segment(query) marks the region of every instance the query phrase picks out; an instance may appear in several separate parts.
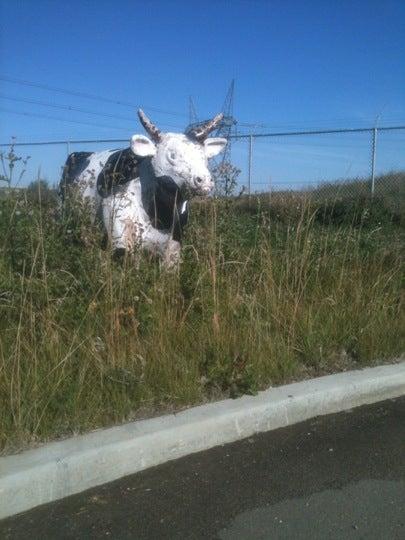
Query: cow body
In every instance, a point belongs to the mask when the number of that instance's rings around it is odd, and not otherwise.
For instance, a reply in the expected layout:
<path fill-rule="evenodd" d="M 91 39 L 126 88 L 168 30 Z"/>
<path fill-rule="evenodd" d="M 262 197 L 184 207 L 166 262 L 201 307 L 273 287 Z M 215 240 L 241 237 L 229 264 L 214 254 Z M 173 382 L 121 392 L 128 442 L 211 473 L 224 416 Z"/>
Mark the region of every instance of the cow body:
<path fill-rule="evenodd" d="M 130 148 L 95 153 L 79 152 L 71 154 L 66 162 L 60 186 L 62 200 L 67 197 L 72 188 L 81 201 L 85 201 L 93 217 L 99 215 L 114 251 L 137 253 L 142 248 L 160 256 L 166 266 L 174 266 L 179 262 L 182 232 L 188 218 L 188 198 L 196 194 L 207 195 L 213 186 L 207 165 L 207 159 L 221 150 L 227 142 L 223 139 L 194 140 L 188 135 L 169 133 L 162 134 L 139 113 L 143 125 L 152 136 L 154 142 L 142 135 L 133 135 Z"/>

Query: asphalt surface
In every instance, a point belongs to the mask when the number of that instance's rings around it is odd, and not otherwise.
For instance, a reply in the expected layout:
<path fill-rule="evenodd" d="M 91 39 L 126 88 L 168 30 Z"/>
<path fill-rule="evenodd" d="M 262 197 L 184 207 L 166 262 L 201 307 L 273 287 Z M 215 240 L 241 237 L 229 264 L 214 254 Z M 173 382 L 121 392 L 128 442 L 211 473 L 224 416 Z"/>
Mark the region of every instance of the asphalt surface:
<path fill-rule="evenodd" d="M 97 539 L 102 538 L 125 539 L 216 539 L 220 540 L 271 539 L 318 540 L 349 539 L 386 540 L 405 539 L 405 397 L 319 418 L 186 457 L 7 519 L 0 522 L 0 539 Z"/>

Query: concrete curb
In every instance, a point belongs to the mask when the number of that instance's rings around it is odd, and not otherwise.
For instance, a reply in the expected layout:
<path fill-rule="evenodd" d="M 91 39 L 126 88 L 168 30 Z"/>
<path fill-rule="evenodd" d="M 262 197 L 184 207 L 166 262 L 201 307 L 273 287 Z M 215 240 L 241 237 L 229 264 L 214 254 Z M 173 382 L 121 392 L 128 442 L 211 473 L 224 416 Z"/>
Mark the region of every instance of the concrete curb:
<path fill-rule="evenodd" d="M 271 430 L 303 421 L 312 417 L 338 412 L 362 405 L 397 397 L 405 394 L 405 362 L 331 375 L 267 390 L 255 396 L 247 396 L 234 400 L 228 400 L 192 408 L 177 414 L 135 422 L 48 444 L 42 447 L 16 455 L 0 458 L 0 519 L 122 477 L 182 456 L 248 437 L 255 433 Z"/>

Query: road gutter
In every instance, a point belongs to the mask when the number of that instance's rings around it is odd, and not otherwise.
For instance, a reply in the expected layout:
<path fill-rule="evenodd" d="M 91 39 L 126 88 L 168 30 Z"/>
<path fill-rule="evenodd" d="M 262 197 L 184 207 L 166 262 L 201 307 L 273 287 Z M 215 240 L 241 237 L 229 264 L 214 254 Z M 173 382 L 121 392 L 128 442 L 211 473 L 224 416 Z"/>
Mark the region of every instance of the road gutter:
<path fill-rule="evenodd" d="M 186 455 L 245 438 L 257 433 L 271 430 L 294 424 L 314 417 L 338 412 L 359 406 L 405 395 L 405 362 L 336 374 L 269 389 L 254 396 L 246 396 L 233 400 L 227 400 L 191 408 L 180 413 L 134 422 L 47 444 L 42 447 L 14 455 L 0 458 L 0 519 L 19 513 L 39 505 L 57 500 L 65 497 Z"/>

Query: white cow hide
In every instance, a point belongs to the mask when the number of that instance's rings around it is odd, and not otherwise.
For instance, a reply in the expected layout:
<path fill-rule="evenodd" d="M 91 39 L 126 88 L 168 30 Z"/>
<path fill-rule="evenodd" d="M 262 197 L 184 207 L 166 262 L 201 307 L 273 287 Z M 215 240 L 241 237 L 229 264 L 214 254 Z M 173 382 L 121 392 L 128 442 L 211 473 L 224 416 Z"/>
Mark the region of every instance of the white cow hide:
<path fill-rule="evenodd" d="M 129 149 L 91 153 L 77 153 L 69 155 L 61 185 L 61 194 L 66 196 L 68 186 L 74 186 L 81 199 L 89 203 L 94 216 L 101 213 L 104 226 L 113 249 L 136 254 L 142 248 L 159 255 L 166 267 L 172 267 L 178 265 L 181 250 L 180 237 L 187 210 L 187 200 L 195 195 L 207 196 L 213 188 L 213 182 L 208 167 L 208 159 L 218 154 L 226 146 L 226 140 L 221 138 L 207 138 L 210 131 L 216 128 L 222 118 L 221 114 L 198 131 L 185 134 L 160 132 L 143 113 L 138 111 L 141 121 L 151 138 L 141 135 L 132 135 Z"/>

